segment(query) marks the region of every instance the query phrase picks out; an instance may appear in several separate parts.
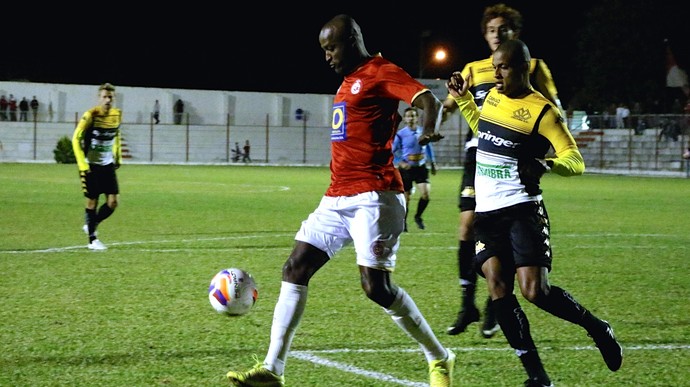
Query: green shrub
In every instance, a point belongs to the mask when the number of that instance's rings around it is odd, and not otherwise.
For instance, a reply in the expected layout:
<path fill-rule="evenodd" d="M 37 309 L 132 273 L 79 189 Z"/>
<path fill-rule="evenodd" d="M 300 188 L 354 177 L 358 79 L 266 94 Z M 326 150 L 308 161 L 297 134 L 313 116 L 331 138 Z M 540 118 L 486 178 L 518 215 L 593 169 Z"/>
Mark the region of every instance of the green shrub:
<path fill-rule="evenodd" d="M 53 152 L 54 152 L 55 161 L 58 163 L 69 164 L 75 164 L 76 160 L 72 146 L 72 140 L 67 136 L 62 136 L 58 141 L 56 147 Z"/>

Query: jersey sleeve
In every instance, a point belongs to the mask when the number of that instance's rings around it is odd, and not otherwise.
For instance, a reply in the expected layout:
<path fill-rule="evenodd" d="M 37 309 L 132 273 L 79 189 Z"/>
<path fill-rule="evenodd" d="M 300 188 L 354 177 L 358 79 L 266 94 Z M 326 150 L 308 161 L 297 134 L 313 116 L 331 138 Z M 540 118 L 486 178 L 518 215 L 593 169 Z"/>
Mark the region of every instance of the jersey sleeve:
<path fill-rule="evenodd" d="M 76 161 L 77 162 L 79 171 L 86 171 L 90 169 L 89 165 L 86 160 L 86 156 L 84 148 L 84 142 L 87 129 L 92 125 L 92 115 L 90 111 L 86 111 L 83 115 L 76 127 L 73 134 L 72 141 L 72 146 Z"/>
<path fill-rule="evenodd" d="M 562 109 L 558 95 L 558 92 L 550 70 L 546 63 L 540 59 L 535 59 L 535 68 L 533 72 L 533 87 L 553 103 L 560 109 Z"/>
<path fill-rule="evenodd" d="M 468 91 L 465 95 L 455 98 L 455 101 L 459 108 L 463 116 L 467 122 L 470 128 L 475 135 L 478 131 L 478 126 L 480 111 L 476 103 L 475 103 L 473 95 Z"/>
<path fill-rule="evenodd" d="M 552 158 L 547 158 L 546 161 L 552 163 L 551 170 L 552 172 L 562 176 L 568 176 L 583 175 L 585 168 L 585 164 L 582 156 L 573 137 L 567 127 L 562 116 L 558 110 L 551 108 L 546 113 L 541 122 L 539 129 L 539 133 L 548 139 L 554 150 L 556 157 Z"/>
<path fill-rule="evenodd" d="M 394 165 L 397 165 L 402 159 L 402 143 L 401 138 L 397 133 L 394 137 L 394 138 L 392 146 L 393 160 Z"/>
<path fill-rule="evenodd" d="M 430 90 L 424 85 L 415 79 L 400 67 L 391 63 L 381 65 L 378 75 L 379 79 L 378 83 L 380 86 L 379 90 L 383 92 L 383 96 L 389 98 L 405 102 L 412 106 L 414 100 L 420 95 Z"/>
<path fill-rule="evenodd" d="M 121 129 L 122 128 L 118 128 L 117 133 L 114 139 L 113 154 L 114 160 L 117 165 L 121 165 L 122 163 Z M 118 127 L 121 122 L 121 118 L 122 114 L 121 111 L 118 111 Z"/>

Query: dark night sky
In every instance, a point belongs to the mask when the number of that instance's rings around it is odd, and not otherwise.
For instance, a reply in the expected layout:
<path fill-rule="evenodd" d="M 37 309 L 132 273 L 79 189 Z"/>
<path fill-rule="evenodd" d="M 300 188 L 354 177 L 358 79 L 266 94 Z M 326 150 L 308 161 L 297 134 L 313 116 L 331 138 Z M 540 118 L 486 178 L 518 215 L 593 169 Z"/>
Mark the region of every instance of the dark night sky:
<path fill-rule="evenodd" d="M 14 13 L 18 17 L 5 19 L 3 26 L 6 48 L 0 56 L 0 79 L 73 84 L 99 84 L 107 81 L 122 86 L 132 86 L 247 91 L 333 94 L 341 81 L 325 63 L 318 42 L 318 33 L 324 23 L 337 13 L 350 13 L 362 27 L 366 45 L 371 53 L 380 52 L 417 77 L 420 54 L 420 31 L 432 31 L 431 41 L 443 40 L 451 52 L 450 67 L 429 70 L 427 75 L 443 77 L 470 61 L 486 57 L 490 53 L 478 27 L 484 7 L 495 2 L 423 2 L 417 8 L 394 1 L 363 2 L 351 1 L 342 5 L 332 2 L 310 6 L 296 2 L 276 7 L 264 2 L 238 6 L 237 2 L 217 3 L 185 3 L 177 8 L 169 2 L 160 5 L 148 4 L 151 10 L 138 9 L 144 4 L 109 3 L 72 9 L 63 3 L 43 6 L 38 13 L 10 9 L 5 15 Z M 584 13 L 597 1 L 581 0 L 569 6 L 532 1 L 505 1 L 522 12 L 525 24 L 521 38 L 528 44 L 533 56 L 545 59 L 551 68 L 562 98 L 566 102 L 574 86 L 568 82 L 574 67 L 570 47 L 574 47 L 574 33 L 582 22 Z M 367 5 L 376 4 L 376 9 L 368 9 Z M 685 53 L 677 53 L 681 62 Z M 554 16 L 543 17 L 548 12 Z"/>

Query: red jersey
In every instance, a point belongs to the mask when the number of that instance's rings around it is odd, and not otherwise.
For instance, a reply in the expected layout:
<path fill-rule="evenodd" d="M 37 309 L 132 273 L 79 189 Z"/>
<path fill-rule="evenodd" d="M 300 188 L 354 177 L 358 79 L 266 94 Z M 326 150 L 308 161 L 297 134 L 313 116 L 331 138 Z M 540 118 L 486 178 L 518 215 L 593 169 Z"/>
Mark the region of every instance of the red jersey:
<path fill-rule="evenodd" d="M 428 90 L 425 86 L 413 78 L 400 67 L 378 55 L 371 58 L 350 74 L 345 77 L 335 97 L 332 112 L 331 147 L 331 182 L 325 194 L 327 196 L 347 196 L 372 191 L 404 191 L 401 177 L 393 162 L 392 144 L 399 120 L 398 107 L 400 100 L 410 104 L 420 94 Z"/>

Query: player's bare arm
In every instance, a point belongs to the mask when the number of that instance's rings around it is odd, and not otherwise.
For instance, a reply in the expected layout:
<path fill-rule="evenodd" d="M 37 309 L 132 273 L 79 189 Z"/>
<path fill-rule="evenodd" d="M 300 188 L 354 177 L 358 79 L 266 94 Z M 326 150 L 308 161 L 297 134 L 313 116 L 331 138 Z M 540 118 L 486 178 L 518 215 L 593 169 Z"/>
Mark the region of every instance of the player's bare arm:
<path fill-rule="evenodd" d="M 421 94 L 412 101 L 412 105 L 424 111 L 423 118 L 423 132 L 419 139 L 419 145 L 425 145 L 431 142 L 436 142 L 444 138 L 444 136 L 438 132 L 442 117 L 443 107 L 442 103 L 429 91 Z"/>

